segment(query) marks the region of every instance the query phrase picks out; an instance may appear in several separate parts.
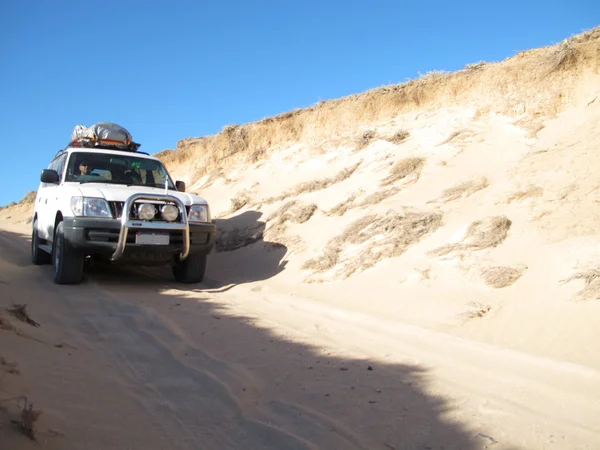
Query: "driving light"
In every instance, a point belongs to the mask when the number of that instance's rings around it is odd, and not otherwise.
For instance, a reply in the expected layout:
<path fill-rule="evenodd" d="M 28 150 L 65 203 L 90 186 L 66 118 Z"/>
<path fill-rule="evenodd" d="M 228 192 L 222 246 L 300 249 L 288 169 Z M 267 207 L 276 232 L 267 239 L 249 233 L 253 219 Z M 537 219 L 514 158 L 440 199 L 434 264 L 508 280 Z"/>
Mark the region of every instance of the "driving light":
<path fill-rule="evenodd" d="M 172 222 L 176 220 L 178 216 L 179 212 L 178 208 L 176 206 L 169 204 L 161 206 L 161 215 L 164 220 L 168 222 Z"/>
<path fill-rule="evenodd" d="M 152 220 L 155 216 L 157 211 L 154 205 L 147 203 L 143 203 L 138 206 L 137 213 L 138 217 L 143 220 Z"/>
<path fill-rule="evenodd" d="M 207 205 L 192 205 L 190 208 L 188 219 L 191 222 L 209 222 L 209 213 Z"/>

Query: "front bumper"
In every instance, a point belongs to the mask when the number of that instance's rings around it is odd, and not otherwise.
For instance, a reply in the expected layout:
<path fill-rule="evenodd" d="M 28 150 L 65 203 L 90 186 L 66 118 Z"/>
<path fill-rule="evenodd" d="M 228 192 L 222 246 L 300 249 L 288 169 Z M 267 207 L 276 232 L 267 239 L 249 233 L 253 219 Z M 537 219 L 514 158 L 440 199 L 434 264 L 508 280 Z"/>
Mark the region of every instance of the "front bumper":
<path fill-rule="evenodd" d="M 190 254 L 209 254 L 213 247 L 216 239 L 216 225 L 209 223 L 188 223 L 184 207 L 176 197 L 158 195 L 133 194 L 126 202 L 126 206 L 130 205 L 136 200 L 142 199 L 174 201 L 180 207 L 182 222 L 144 221 L 126 218 L 127 207 L 123 209 L 122 217 L 118 219 L 78 217 L 64 219 L 64 233 L 66 241 L 71 247 L 82 251 L 87 254 L 97 254 L 107 257 L 113 261 L 124 259 L 132 259 L 141 262 L 158 262 L 167 260 L 175 257 L 181 260 L 185 259 Z M 169 243 L 165 245 L 141 244 L 136 244 L 136 234 L 147 231 L 169 233 Z"/>
<path fill-rule="evenodd" d="M 116 252 L 122 222 L 118 219 L 86 218 L 64 218 L 64 231 L 65 237 L 70 246 L 90 254 L 98 254 L 110 257 Z M 183 248 L 183 239 L 181 230 L 155 230 L 158 231 L 169 231 L 170 245 L 141 245 L 135 243 L 135 236 L 139 228 L 130 228 L 125 243 L 124 255 L 160 254 L 165 255 L 180 254 Z M 209 223 L 204 224 L 189 224 L 189 254 L 208 253 L 212 250 L 216 237 L 216 225 Z"/>

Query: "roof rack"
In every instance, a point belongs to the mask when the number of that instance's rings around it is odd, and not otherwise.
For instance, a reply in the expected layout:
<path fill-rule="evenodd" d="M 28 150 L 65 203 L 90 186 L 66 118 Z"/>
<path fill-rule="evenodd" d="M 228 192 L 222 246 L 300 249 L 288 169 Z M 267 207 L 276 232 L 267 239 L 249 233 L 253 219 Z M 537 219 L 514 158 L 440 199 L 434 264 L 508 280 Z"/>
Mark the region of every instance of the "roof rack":
<path fill-rule="evenodd" d="M 138 150 L 141 144 L 133 142 L 129 143 L 125 143 L 120 141 L 100 140 L 96 140 L 81 138 L 69 142 L 65 148 L 61 149 L 56 153 L 55 158 L 66 151 L 68 147 L 75 148 L 80 148 L 101 149 L 121 151 L 131 153 L 137 153 L 150 156 L 149 153 Z"/>
<path fill-rule="evenodd" d="M 82 148 L 92 148 L 101 149 L 116 150 L 132 152 L 137 152 L 141 144 L 133 142 L 126 142 L 102 139 L 79 138 L 71 141 L 68 143 L 67 147 Z"/>

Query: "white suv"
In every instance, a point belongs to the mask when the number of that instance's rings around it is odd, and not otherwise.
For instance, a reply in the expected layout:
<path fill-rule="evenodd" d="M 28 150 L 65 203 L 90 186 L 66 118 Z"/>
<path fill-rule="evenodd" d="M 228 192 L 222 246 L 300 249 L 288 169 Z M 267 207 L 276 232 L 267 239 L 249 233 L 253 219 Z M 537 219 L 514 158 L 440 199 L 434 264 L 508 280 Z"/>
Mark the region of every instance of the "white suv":
<path fill-rule="evenodd" d="M 37 193 L 32 221 L 32 262 L 37 265 L 53 263 L 54 281 L 58 284 L 75 284 L 81 282 L 85 259 L 106 260 L 116 263 L 140 265 L 172 265 L 175 279 L 183 283 L 197 283 L 203 280 L 208 255 L 213 248 L 216 236 L 216 227 L 211 221 L 209 206 L 202 197 L 185 192 L 185 184 L 179 181 L 174 183 L 160 159 L 139 151 L 70 147 L 58 152 L 47 169 L 42 171 L 41 182 Z"/>

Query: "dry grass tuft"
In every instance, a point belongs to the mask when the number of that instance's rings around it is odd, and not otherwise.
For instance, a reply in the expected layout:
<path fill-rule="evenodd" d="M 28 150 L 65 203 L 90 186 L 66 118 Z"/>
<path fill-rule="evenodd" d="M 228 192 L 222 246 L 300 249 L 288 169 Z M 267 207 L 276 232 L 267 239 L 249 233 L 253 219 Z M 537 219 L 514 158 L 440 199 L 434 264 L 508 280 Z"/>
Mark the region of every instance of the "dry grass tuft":
<path fill-rule="evenodd" d="M 411 212 L 404 214 L 393 213 L 385 216 L 369 215 L 355 221 L 346 228 L 341 235 L 337 236 L 328 243 L 322 255 L 304 262 L 303 269 L 319 273 L 324 272 L 343 262 L 344 264 L 339 273 L 344 278 L 373 266 L 382 259 L 400 256 L 410 246 L 420 241 L 423 237 L 439 228 L 442 222 L 442 215 L 438 213 L 422 212 Z M 359 252 L 341 261 L 346 245 L 363 245 Z"/>
<path fill-rule="evenodd" d="M 288 214 L 288 211 L 300 203 L 296 200 L 290 200 L 281 206 L 266 219 L 267 222 L 272 221 L 277 219 L 279 220 Z"/>
<path fill-rule="evenodd" d="M 318 209 L 317 204 L 303 204 L 294 199 L 285 203 L 267 218 L 267 222 L 272 222 L 264 234 L 264 237 L 276 241 L 281 245 L 284 243 L 288 245 L 299 245 L 302 241 L 300 237 L 296 236 L 289 236 L 287 233 L 287 223 L 290 222 L 301 224 L 307 222 L 314 214 Z"/>
<path fill-rule="evenodd" d="M 385 190 L 378 191 L 368 196 L 362 201 L 357 205 L 363 207 L 377 204 L 401 191 L 398 187 L 392 187 L 392 188 Z"/>
<path fill-rule="evenodd" d="M 438 145 L 442 145 L 446 144 L 450 142 L 459 136 L 463 131 L 464 130 L 460 130 L 454 132 L 447 138 L 443 141 L 438 144 Z"/>
<path fill-rule="evenodd" d="M 465 69 L 470 70 L 476 70 L 481 69 L 488 63 L 485 61 L 479 61 L 481 62 L 474 63 L 470 63 L 465 66 Z"/>
<path fill-rule="evenodd" d="M 313 192 L 325 189 L 333 185 L 341 182 L 349 178 L 358 168 L 362 162 L 361 161 L 351 166 L 343 169 L 333 177 L 301 183 L 294 188 L 291 195 L 301 195 L 301 194 Z M 284 198 L 289 196 L 291 194 L 287 194 Z"/>
<path fill-rule="evenodd" d="M 307 222 L 313 215 L 318 208 L 316 204 L 309 204 L 307 205 L 303 205 L 299 207 L 294 209 L 290 216 L 291 221 L 301 224 Z"/>
<path fill-rule="evenodd" d="M 399 144 L 403 142 L 410 137 L 410 133 L 408 131 L 404 130 L 399 130 L 399 131 L 395 133 L 392 137 L 388 138 L 388 141 L 395 144 Z"/>
<path fill-rule="evenodd" d="M 37 420 L 42 413 L 41 411 L 33 409 L 33 404 L 28 404 L 27 398 L 23 397 L 18 400 L 24 402 L 20 416 L 20 420 L 15 420 L 11 422 L 18 427 L 20 431 L 32 440 L 36 440 L 35 436 L 34 425 Z"/>
<path fill-rule="evenodd" d="M 351 195 L 345 200 L 336 205 L 325 214 L 330 215 L 343 216 L 348 211 L 355 208 L 375 205 L 388 198 L 400 192 L 400 189 L 396 187 L 392 187 L 392 188 L 375 192 L 369 195 L 360 202 L 356 202 L 357 196 L 363 192 L 361 191 Z"/>
<path fill-rule="evenodd" d="M 332 177 L 300 183 L 290 190 L 285 192 L 277 197 L 273 197 L 263 200 L 266 205 L 292 197 L 325 189 L 333 185 L 341 182 L 349 178 L 358 168 L 362 164 L 362 160 L 357 163 L 349 167 L 343 169 L 334 176 Z"/>
<path fill-rule="evenodd" d="M 425 158 L 415 157 L 411 157 L 398 161 L 390 170 L 390 174 L 380 183 L 383 185 L 389 185 L 401 180 L 412 174 L 414 174 L 413 183 L 417 181 L 425 161 Z"/>
<path fill-rule="evenodd" d="M 471 308 L 463 314 L 464 318 L 469 320 L 482 318 L 486 316 L 491 310 L 491 306 L 487 304 L 482 303 L 473 301 L 469 304 Z"/>
<path fill-rule="evenodd" d="M 572 65 L 577 59 L 577 50 L 573 43 L 573 39 L 566 39 L 557 46 L 554 51 L 549 58 L 550 72 L 553 72 L 562 68 L 568 65 Z"/>
<path fill-rule="evenodd" d="M 439 201 L 443 202 L 447 202 L 456 200 L 460 198 L 466 198 L 483 189 L 489 186 L 489 183 L 486 177 L 480 177 L 475 179 L 464 182 L 458 183 L 445 190 L 439 200 Z"/>
<path fill-rule="evenodd" d="M 527 267 L 506 267 L 498 266 L 496 267 L 490 267 L 482 269 L 481 276 L 487 285 L 496 288 L 504 288 L 513 285 L 523 274 Z"/>
<path fill-rule="evenodd" d="M 463 239 L 460 243 L 447 245 L 432 251 L 431 254 L 439 256 L 443 256 L 456 251 L 466 251 L 481 250 L 498 246 L 504 241 L 512 224 L 512 223 L 506 216 L 495 216 L 486 218 L 480 221 L 473 222 L 468 229 Z"/>
<path fill-rule="evenodd" d="M 353 208 L 357 196 L 361 194 L 361 192 L 359 192 L 351 195 L 343 201 L 336 205 L 330 210 L 325 213 L 330 216 L 332 215 L 342 216 L 349 210 Z"/>
<path fill-rule="evenodd" d="M 593 268 L 575 274 L 567 279 L 562 281 L 564 283 L 570 282 L 574 280 L 584 280 L 585 284 L 584 288 L 579 291 L 579 295 L 583 298 L 587 300 L 600 300 L 600 268 Z"/>
<path fill-rule="evenodd" d="M 239 193 L 234 197 L 230 199 L 231 206 L 230 207 L 230 213 L 233 213 L 239 210 L 248 204 L 251 200 L 251 198 L 249 194 L 245 192 L 240 192 L 242 193 Z"/>
<path fill-rule="evenodd" d="M 509 196 L 506 202 L 509 204 L 515 201 L 522 201 L 528 198 L 539 197 L 543 195 L 543 188 L 534 185 L 530 185 L 527 189 L 513 193 L 511 196 Z"/>
<path fill-rule="evenodd" d="M 33 320 L 29 315 L 26 310 L 26 305 L 24 304 L 22 305 L 15 305 L 7 310 L 11 314 L 21 321 L 29 324 L 36 327 L 40 327 L 40 324 Z"/>
<path fill-rule="evenodd" d="M 369 145 L 376 136 L 376 132 L 373 130 L 369 130 L 365 132 L 357 139 L 356 147 L 356 151 L 364 148 Z"/>

